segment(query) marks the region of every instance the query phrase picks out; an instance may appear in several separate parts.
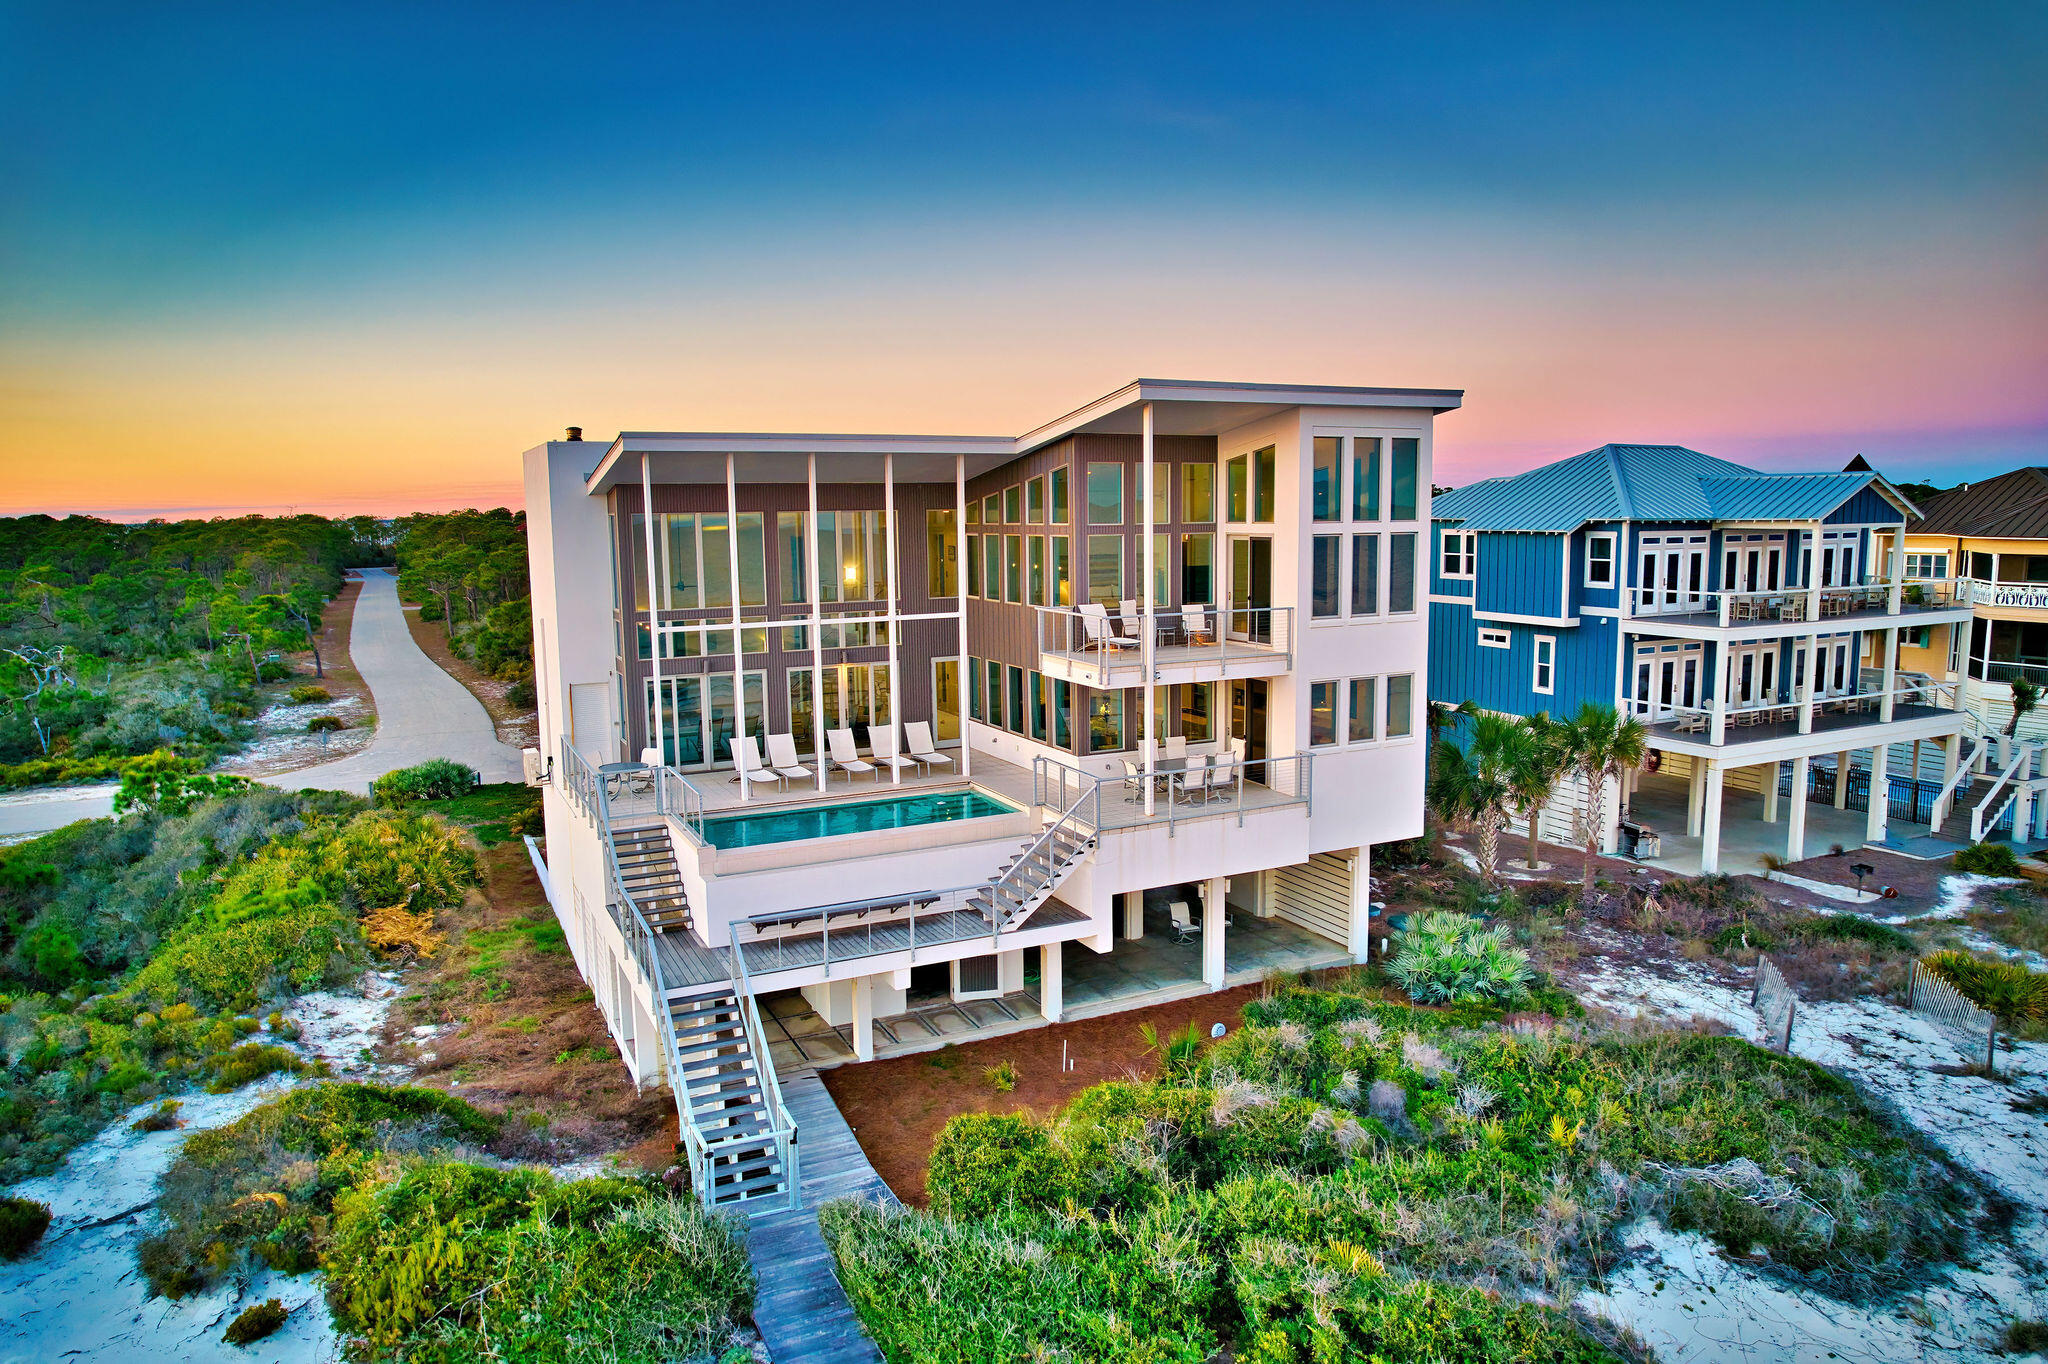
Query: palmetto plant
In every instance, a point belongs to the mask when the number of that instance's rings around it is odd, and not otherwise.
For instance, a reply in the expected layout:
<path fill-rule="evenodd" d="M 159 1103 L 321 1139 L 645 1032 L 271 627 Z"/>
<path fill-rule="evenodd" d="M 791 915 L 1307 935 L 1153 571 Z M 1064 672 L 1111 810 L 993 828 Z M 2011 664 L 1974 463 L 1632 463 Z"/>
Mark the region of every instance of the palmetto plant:
<path fill-rule="evenodd" d="M 1418 1003 L 1435 1004 L 1482 1002 L 1507 1003 L 1525 995 L 1532 975 L 1527 952 L 1509 945 L 1507 926 L 1484 927 L 1477 919 L 1461 914 L 1440 911 L 1421 915 L 1401 937 L 1387 973 Z"/>
<path fill-rule="evenodd" d="M 1575 825 L 1584 850 L 1582 897 L 1589 902 L 1594 894 L 1595 870 L 1607 785 L 1643 762 L 1646 751 L 1646 729 L 1637 719 L 1621 715 L 1614 707 L 1588 702 L 1573 717 L 1557 725 L 1556 740 L 1564 757 L 1566 769 L 1578 776 L 1585 785 L 1585 798 L 1575 814 Z"/>
<path fill-rule="evenodd" d="M 1470 743 L 1462 750 L 1448 741 L 1439 742 L 1430 778 L 1430 802 L 1443 817 L 1469 820 L 1475 831 L 1481 873 L 1489 883 L 1498 885 L 1497 863 L 1500 833 L 1510 814 L 1525 805 L 1540 747 L 1525 724 L 1514 717 L 1483 713 L 1473 721 Z"/>

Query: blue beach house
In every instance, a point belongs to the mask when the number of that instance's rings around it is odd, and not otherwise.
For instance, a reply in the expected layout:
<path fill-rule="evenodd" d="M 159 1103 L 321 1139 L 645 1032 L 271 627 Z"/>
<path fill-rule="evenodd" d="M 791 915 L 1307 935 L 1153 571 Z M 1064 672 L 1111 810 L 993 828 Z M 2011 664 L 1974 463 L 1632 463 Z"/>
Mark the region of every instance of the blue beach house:
<path fill-rule="evenodd" d="M 1591 701 L 1636 715 L 1648 727 L 1651 758 L 1600 811 L 1604 849 L 1629 851 L 1639 829 L 1657 833 L 1661 865 L 1688 872 L 1754 861 L 1764 851 L 1799 860 L 1811 841 L 1857 846 L 1887 837 L 1887 773 L 1956 772 L 1965 721 L 1948 686 L 1897 670 L 1900 633 L 1969 617 L 1951 582 L 1904 582 L 1903 528 L 1916 509 L 1875 472 L 1769 474 L 1679 446 L 1612 444 L 1513 476 L 1490 479 L 1436 497 L 1433 508 L 1429 688 L 1430 699 L 1523 716 L 1569 714 Z M 1561 789 L 1544 818 L 1544 836 L 1566 844 L 1584 791 Z M 1939 780 L 1912 785 L 1913 812 L 1944 795 Z"/>

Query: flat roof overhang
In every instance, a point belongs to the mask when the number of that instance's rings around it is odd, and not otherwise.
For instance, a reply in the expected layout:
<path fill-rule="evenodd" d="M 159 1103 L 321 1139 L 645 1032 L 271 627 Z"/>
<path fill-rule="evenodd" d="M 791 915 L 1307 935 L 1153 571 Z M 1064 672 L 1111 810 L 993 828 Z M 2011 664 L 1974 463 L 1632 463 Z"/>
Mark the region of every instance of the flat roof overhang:
<path fill-rule="evenodd" d="M 686 432 L 621 432 L 585 481 L 591 495 L 640 481 L 640 456 L 648 456 L 650 479 L 667 484 L 723 483 L 723 461 L 707 461 L 704 456 L 733 454 L 735 480 L 749 483 L 806 482 L 810 455 L 821 456 L 821 479 L 837 483 L 882 481 L 885 455 L 894 455 L 896 478 L 906 482 L 950 482 L 962 456 L 970 478 L 1075 433 L 1140 434 L 1145 404 L 1152 404 L 1156 435 L 1214 435 L 1301 406 L 1417 408 L 1433 413 L 1459 408 L 1464 390 L 1235 383 L 1215 381 L 1142 379 L 1019 437 L 862 434 Z"/>

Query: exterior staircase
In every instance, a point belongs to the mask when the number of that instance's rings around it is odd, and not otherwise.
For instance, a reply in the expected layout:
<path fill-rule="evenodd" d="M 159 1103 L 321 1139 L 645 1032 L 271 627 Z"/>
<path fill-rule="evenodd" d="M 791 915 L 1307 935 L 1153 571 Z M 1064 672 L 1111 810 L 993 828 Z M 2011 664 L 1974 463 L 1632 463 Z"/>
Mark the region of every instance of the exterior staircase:
<path fill-rule="evenodd" d="M 1094 851 L 1097 841 L 1095 830 L 1078 815 L 1080 801 L 1047 827 L 1036 839 L 1010 858 L 990 881 L 969 897 L 966 905 L 978 911 L 997 933 L 1026 918 L 1047 900 L 1072 871 Z"/>
<path fill-rule="evenodd" d="M 651 930 L 657 934 L 691 928 L 691 917 L 685 887 L 664 826 L 659 824 L 610 830 L 610 840 L 621 884 L 632 897 Z"/>
<path fill-rule="evenodd" d="M 669 1003 L 676 1048 L 671 1053 L 678 1104 L 702 1141 L 703 1155 L 698 1194 L 707 1205 L 721 1207 L 789 1193 L 789 1170 L 775 1132 L 768 1094 L 749 1030 L 749 1014 L 730 981 L 671 997 Z"/>

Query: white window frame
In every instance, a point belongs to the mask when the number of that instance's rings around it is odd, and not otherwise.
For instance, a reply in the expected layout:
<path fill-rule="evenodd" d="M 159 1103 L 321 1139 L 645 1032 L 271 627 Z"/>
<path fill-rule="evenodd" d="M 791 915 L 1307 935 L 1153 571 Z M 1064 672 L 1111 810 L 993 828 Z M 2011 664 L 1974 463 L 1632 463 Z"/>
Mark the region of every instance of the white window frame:
<path fill-rule="evenodd" d="M 1556 637 L 1552 635 L 1535 635 L 1534 640 L 1532 668 L 1532 691 L 1538 695 L 1555 695 L 1556 658 Z"/>
<path fill-rule="evenodd" d="M 1948 576 L 1947 551 L 1935 552 L 1922 551 L 1905 553 L 1905 577 L 1910 580 L 1945 580 Z"/>
<path fill-rule="evenodd" d="M 1507 649 L 1511 647 L 1511 631 L 1501 629 L 1479 627 L 1477 643 L 1481 647 L 1500 649 Z"/>
<path fill-rule="evenodd" d="M 1438 568 L 1440 577 L 1449 580 L 1473 580 L 1476 576 L 1476 531 L 1445 530 L 1442 534 Z M 1453 570 L 1445 565 L 1450 562 L 1462 563 L 1462 571 Z"/>
<path fill-rule="evenodd" d="M 1618 535 L 1614 532 L 1593 532 L 1588 534 L 1585 566 L 1584 587 L 1611 588 L 1616 586 L 1615 568 L 1618 561 Z M 1603 582 L 1592 576 L 1596 559 L 1592 549 L 1595 545 L 1603 542 L 1607 545 L 1607 557 L 1605 561 L 1608 571 L 1607 580 Z"/>

